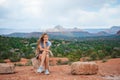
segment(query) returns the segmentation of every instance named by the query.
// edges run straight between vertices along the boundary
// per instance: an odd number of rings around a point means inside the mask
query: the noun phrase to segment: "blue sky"
[[[77,27],[82,29],[91,28],[109,28],[114,25],[119,26],[120,26],[120,0],[0,0],[0,28],[19,29],[36,29],[40,30],[50,28],[52,28],[57,25],[60,25],[66,28],[70,28]]]

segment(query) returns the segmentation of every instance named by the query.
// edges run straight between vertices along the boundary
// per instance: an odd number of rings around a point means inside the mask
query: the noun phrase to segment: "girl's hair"
[[[40,43],[43,43],[43,39],[45,35],[49,35],[47,33],[43,33],[39,39],[38,38],[37,45],[37,51],[39,48]]]

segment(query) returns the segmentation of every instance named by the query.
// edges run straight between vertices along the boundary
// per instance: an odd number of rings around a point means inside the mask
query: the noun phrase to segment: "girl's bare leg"
[[[40,66],[43,66],[45,59],[46,55],[46,51],[42,51],[44,52],[40,55],[42,55],[41,58],[41,62]]]
[[[45,60],[45,69],[48,69],[49,71],[49,55],[47,53]]]
[[[46,55],[46,51],[42,51],[44,52],[42,53],[40,58],[41,62],[40,61],[40,66],[37,70],[37,72],[39,72],[40,73],[44,71],[43,65],[44,65]]]
[[[49,69],[49,55],[47,53],[45,60],[45,73],[46,75],[50,74]]]
[[[39,61],[41,61],[41,56],[43,55],[39,54],[39,59],[38,57]]]

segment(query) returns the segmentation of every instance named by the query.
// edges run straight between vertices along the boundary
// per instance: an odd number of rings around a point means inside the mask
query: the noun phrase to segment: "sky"
[[[77,27],[82,29],[91,28],[109,28],[112,26],[120,26],[120,0],[0,0],[0,28],[17,29],[23,29],[42,30],[55,27],[56,25],[60,25],[66,28],[72,28]]]

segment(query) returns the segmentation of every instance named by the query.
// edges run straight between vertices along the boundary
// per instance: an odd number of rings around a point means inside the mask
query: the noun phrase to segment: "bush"
[[[62,62],[60,59],[57,61],[57,65],[65,65],[69,63],[69,61]]]
[[[8,59],[10,55],[9,52],[5,51],[1,52],[0,53],[0,58],[4,59]]]
[[[98,57],[97,53],[93,52],[93,54],[92,52],[90,56],[91,60],[95,60],[99,58]]]
[[[12,62],[16,62],[20,61],[21,58],[19,57],[10,57],[10,61]]]
[[[13,53],[11,53],[11,57],[9,58],[11,62],[16,62],[20,61],[21,57],[20,58],[19,53],[15,52]]]
[[[103,63],[108,61],[106,60],[108,59],[103,59],[102,61]]]
[[[20,63],[16,63],[13,65],[18,66],[24,66],[24,65]]]
[[[30,59],[34,57],[36,55],[33,53],[29,53],[31,54],[25,54],[25,57],[24,58]]]
[[[67,55],[67,58],[71,61],[79,61],[80,59],[80,58],[79,54],[71,53]]]
[[[100,59],[106,58],[105,57],[105,53],[98,53],[99,60]]]
[[[117,51],[118,50],[113,50],[111,56],[111,58],[120,58],[120,51],[119,50]]]
[[[32,61],[31,60],[27,60],[29,61],[24,65],[27,66],[32,66]]]
[[[0,63],[7,63],[2,59],[1,58]]]
[[[57,62],[58,65],[62,63],[63,62],[59,59]]]

